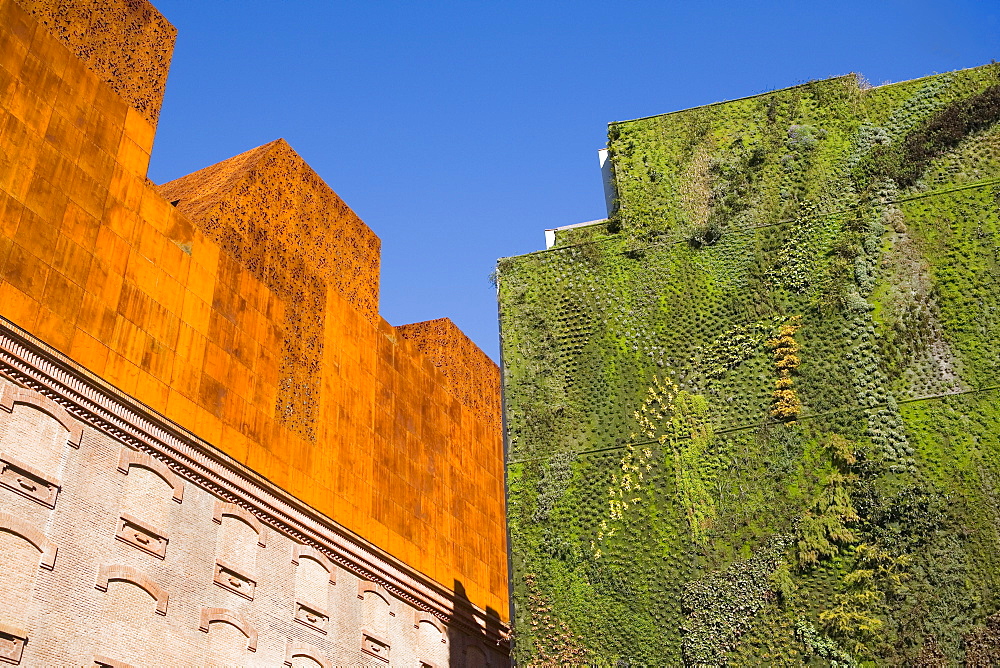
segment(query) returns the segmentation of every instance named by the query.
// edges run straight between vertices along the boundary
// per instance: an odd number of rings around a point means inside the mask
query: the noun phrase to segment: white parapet
[[[599,159],[604,190],[607,213],[610,216],[613,210],[617,196],[612,169],[612,164],[609,157],[609,150],[605,148],[598,151]]]
[[[552,248],[556,241],[556,233],[559,231],[575,228],[599,224],[606,222],[608,219],[601,219],[597,220],[589,221],[562,226],[545,230],[546,249]]]

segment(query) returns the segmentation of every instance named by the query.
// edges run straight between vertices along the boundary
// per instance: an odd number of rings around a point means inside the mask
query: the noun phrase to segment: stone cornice
[[[465,600],[457,599],[452,591],[427,577],[293,497],[225,454],[113,387],[0,316],[0,374],[51,399],[76,418],[115,439],[162,462],[182,478],[251,513],[264,524],[319,552],[343,569],[383,586],[390,594],[435,616],[447,625],[509,652],[509,626]]]

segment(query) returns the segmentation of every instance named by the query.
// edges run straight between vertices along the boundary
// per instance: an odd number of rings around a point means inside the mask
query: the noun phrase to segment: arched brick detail
[[[261,548],[266,547],[266,527],[254,515],[244,508],[236,504],[225,502],[216,498],[214,507],[213,520],[216,524],[222,524],[222,517],[229,516],[239,519],[251,527],[258,534],[258,544]]]
[[[208,633],[210,624],[214,622],[219,622],[231,624],[241,632],[248,638],[248,651],[255,652],[257,647],[258,634],[255,628],[250,624],[246,620],[242,615],[234,611],[226,609],[213,607],[207,607],[202,609],[199,630]]]
[[[283,665],[292,666],[292,661],[295,656],[305,656],[315,661],[325,668],[332,668],[332,663],[314,647],[301,643],[289,641],[287,646],[286,657]]]
[[[393,603],[394,598],[382,584],[362,579],[358,581],[358,590],[357,595],[359,599],[364,599],[366,593],[372,593],[383,599],[389,607],[389,617],[396,617],[395,607]]]
[[[130,466],[138,466],[148,469],[163,479],[173,489],[173,500],[180,504],[183,500],[184,490],[184,481],[164,463],[147,454],[122,446],[118,467],[118,471],[127,475]]]
[[[368,580],[362,579],[358,581],[358,588],[357,595],[359,599],[363,599],[365,593],[371,592],[376,594],[383,598],[387,603],[391,603],[391,599],[384,587],[381,585]]]
[[[0,402],[0,408],[12,413],[14,405],[18,403],[32,406],[45,413],[60,423],[69,433],[67,440],[72,447],[79,448],[82,441],[83,431],[83,425],[71,416],[65,408],[50,398],[27,388],[11,385],[6,385]]]
[[[58,549],[56,545],[49,540],[42,531],[19,518],[7,513],[0,512],[0,529],[21,536],[41,552],[40,567],[47,570],[53,570]]]
[[[293,549],[292,563],[298,567],[300,558],[308,558],[312,559],[318,563],[329,573],[329,583],[336,586],[336,569],[331,560],[322,553],[312,547],[295,543]],[[363,592],[359,592],[363,597]]]
[[[444,627],[438,618],[424,611],[418,610],[414,610],[414,628],[419,628],[420,622],[427,622],[433,625],[442,635],[442,642],[446,642],[447,633]]]
[[[156,600],[156,614],[166,616],[169,598],[169,594],[146,575],[134,567],[116,564],[101,566],[95,588],[106,593],[110,581],[126,581],[135,584],[143,589]]]

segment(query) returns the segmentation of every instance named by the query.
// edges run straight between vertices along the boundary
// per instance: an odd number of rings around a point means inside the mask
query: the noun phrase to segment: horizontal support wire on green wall
[[[927,401],[935,401],[952,397],[991,392],[1000,390],[1000,385],[992,386],[935,395],[896,400],[897,404],[909,404]],[[802,421],[835,415],[847,414],[881,409],[888,407],[887,403],[880,403],[868,406],[836,409],[829,411],[799,416],[796,421]],[[576,451],[575,456],[620,450],[630,446],[636,447],[658,443],[656,439],[642,441],[630,442],[595,449]],[[729,434],[756,428],[778,426],[785,423],[767,420],[761,423],[726,428],[712,431],[717,435]],[[508,460],[507,464],[516,464],[547,460],[549,456],[542,456],[513,460]],[[690,438],[690,436],[681,435],[681,438]]]

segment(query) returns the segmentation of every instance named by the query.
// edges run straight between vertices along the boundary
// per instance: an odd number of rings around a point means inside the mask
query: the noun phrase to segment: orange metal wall
[[[455,329],[430,323],[394,328],[377,315],[378,239],[283,141],[267,145],[253,168],[231,169],[230,180],[179,180],[165,187],[166,198],[145,178],[161,91],[144,94],[139,80],[85,65],[86,49],[43,25],[14,0],[0,0],[0,313],[121,389],[253,468],[315,508],[448,587],[460,581],[472,602],[506,617],[506,568],[498,368]],[[161,26],[159,46],[144,45],[132,55],[142,64],[143,54],[169,52],[174,33],[147,2],[127,2],[129,12],[113,31],[140,15]],[[297,184],[294,197],[280,191],[289,179]],[[281,263],[284,276],[261,264]]]
[[[448,317],[396,327],[396,331],[404,338],[412,342],[420,352],[427,356],[445,377],[447,389],[467,406],[473,408],[482,420],[492,428],[500,428],[501,412],[499,404],[500,390],[500,377],[494,364]]]
[[[102,80],[155,126],[159,114],[177,30],[146,0],[17,0],[21,6],[30,12],[50,33],[55,35]]]

